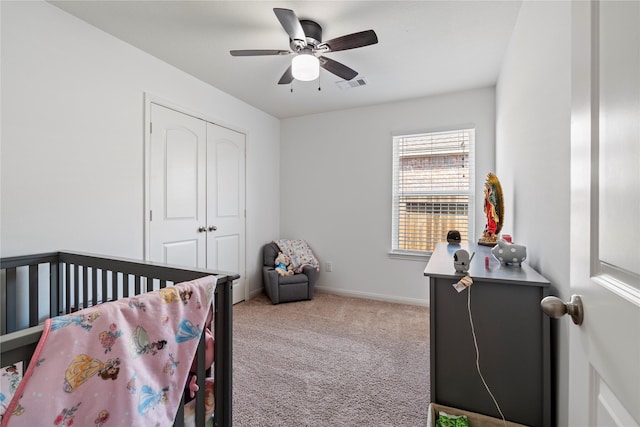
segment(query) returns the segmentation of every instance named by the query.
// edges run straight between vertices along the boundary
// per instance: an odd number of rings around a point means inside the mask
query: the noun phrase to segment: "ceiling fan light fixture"
[[[301,81],[311,81],[317,79],[319,76],[319,59],[312,54],[299,54],[292,59],[291,70],[294,78]]]

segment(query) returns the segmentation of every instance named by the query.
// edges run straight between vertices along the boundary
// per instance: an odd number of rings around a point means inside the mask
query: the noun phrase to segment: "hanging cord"
[[[476,365],[477,371],[486,389],[493,401],[502,419],[504,427],[506,427],[506,420],[497,401],[494,396],[486,382],[482,374],[480,369],[479,358],[479,350],[471,311],[471,303],[470,294],[471,286],[468,289],[467,308],[468,306],[469,319],[471,327],[476,354]]]

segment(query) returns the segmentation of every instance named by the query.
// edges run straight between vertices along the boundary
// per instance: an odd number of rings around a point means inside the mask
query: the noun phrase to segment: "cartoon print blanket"
[[[282,252],[290,257],[294,272],[300,273],[305,266],[310,266],[318,270],[319,270],[319,263],[313,252],[306,242],[303,240],[279,239],[274,241],[281,251]]]
[[[178,284],[159,290],[94,306],[71,314],[49,319],[45,322],[44,330],[30,364],[2,418],[2,426],[37,426],[41,425],[64,426],[172,426],[187,378],[208,313],[212,305],[216,281],[215,275],[204,278]]]

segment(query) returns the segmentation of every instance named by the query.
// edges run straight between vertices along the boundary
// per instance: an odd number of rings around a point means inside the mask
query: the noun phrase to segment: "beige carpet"
[[[429,308],[344,297],[325,293],[317,293],[314,300],[274,305],[264,296],[233,306],[233,424],[238,427],[263,426],[426,426],[429,397]]]

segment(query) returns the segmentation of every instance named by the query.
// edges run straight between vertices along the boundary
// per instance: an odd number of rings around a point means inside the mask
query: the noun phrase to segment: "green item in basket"
[[[436,427],[469,427],[468,419],[466,415],[451,415],[441,411],[440,410],[438,418],[436,422]]]

